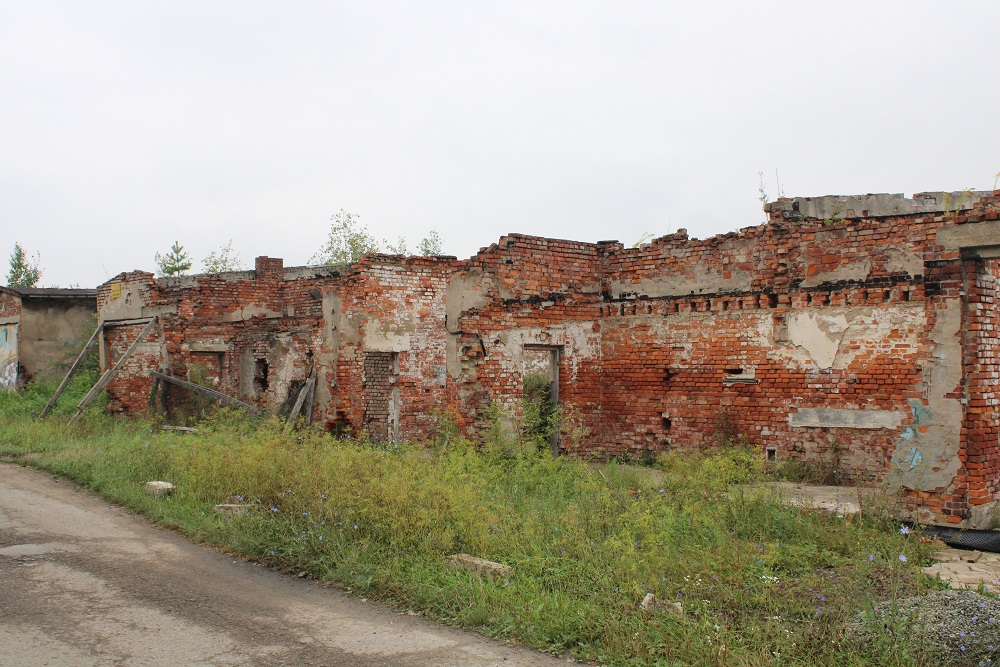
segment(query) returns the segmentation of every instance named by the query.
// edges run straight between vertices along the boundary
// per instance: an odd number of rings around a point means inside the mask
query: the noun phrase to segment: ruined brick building
[[[254,271],[157,279],[145,272],[122,273],[98,289],[99,316],[105,325],[101,348],[105,367],[114,362],[155,315],[157,323],[108,389],[116,407],[134,412],[147,409],[155,369],[183,379],[195,368],[221,391],[275,411],[288,406],[313,367],[317,377],[313,418],[334,431],[348,427],[382,437],[417,439],[433,434],[439,415],[447,413],[472,437],[496,403],[517,411],[527,373],[547,373],[559,405],[572,408],[581,425],[557,444],[564,451],[594,457],[696,449],[716,443],[721,429],[744,436],[768,458],[834,461],[846,480],[887,483],[938,520],[982,525],[1000,490],[998,296],[1000,288],[1000,191],[789,199],[768,205],[769,223],[703,240],[690,239],[683,229],[633,249],[614,241],[587,243],[511,234],[469,259],[369,255],[351,266],[285,268],[281,259],[259,257]]]

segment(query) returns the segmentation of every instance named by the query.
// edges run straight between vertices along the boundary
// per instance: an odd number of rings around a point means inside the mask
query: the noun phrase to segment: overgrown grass
[[[119,503],[203,541],[287,571],[299,572],[446,620],[543,649],[619,665],[899,665],[942,664],[923,654],[920,642],[883,631],[881,641],[860,647],[845,640],[842,630],[848,619],[876,600],[922,592],[933,583],[918,573],[932,547],[881,517],[863,516],[850,520],[788,506],[763,487],[733,486],[759,480],[758,459],[737,448],[700,456],[662,456],[655,471],[611,464],[600,467],[539,452],[534,445],[485,453],[463,440],[431,448],[403,445],[386,449],[310,431],[285,437],[278,421],[256,421],[225,411],[189,435],[162,432],[145,422],[116,420],[95,413],[70,430],[59,415],[40,424],[31,417],[45,401],[29,391],[16,399],[0,399],[0,452],[69,477]],[[512,566],[509,578],[492,579],[446,568],[444,556],[462,551]],[[143,483],[156,478],[175,483],[178,491],[159,501],[143,493]],[[212,512],[213,505],[225,502],[251,504],[250,514],[227,521]],[[641,610],[645,594],[683,606],[683,615],[667,609]]]

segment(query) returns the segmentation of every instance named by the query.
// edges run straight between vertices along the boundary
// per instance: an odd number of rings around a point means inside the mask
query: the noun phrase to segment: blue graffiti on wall
[[[16,325],[0,326],[0,389],[12,390],[16,387],[17,379],[17,332]]]

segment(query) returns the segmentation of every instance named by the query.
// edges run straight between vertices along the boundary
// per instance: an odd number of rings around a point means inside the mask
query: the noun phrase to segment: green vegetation
[[[160,276],[166,276],[183,275],[191,268],[192,263],[188,254],[176,240],[167,254],[163,255],[158,252],[155,254],[154,259]]]
[[[0,454],[71,478],[112,500],[199,540],[286,571],[305,574],[399,606],[546,650],[621,665],[941,665],[926,655],[919,631],[877,627],[876,640],[859,645],[843,635],[848,620],[878,601],[924,592],[934,583],[918,574],[933,546],[874,513],[846,519],[784,505],[764,486],[735,486],[762,480],[758,453],[735,447],[704,455],[666,455],[652,469],[610,464],[599,468],[574,459],[554,459],[529,436],[523,446],[478,449],[444,427],[439,442],[386,448],[309,431],[283,436],[283,424],[223,411],[200,424],[198,432],[185,435],[160,431],[153,423],[110,418],[95,411],[72,429],[63,424],[92,377],[83,376],[47,421],[34,420],[52,388],[33,385],[19,395],[0,395]],[[446,568],[444,556],[461,552],[505,563],[513,568],[509,578],[492,579]],[[144,494],[143,483],[155,478],[175,483],[178,493],[161,501]],[[212,513],[213,505],[226,502],[251,504],[250,514],[227,521]],[[646,594],[682,607],[639,608]]]
[[[233,241],[231,238],[228,242],[215,251],[210,252],[202,261],[203,273],[218,273],[234,271],[241,271],[245,269],[242,260],[237,252],[233,247]]]
[[[6,285],[12,288],[30,288],[37,287],[42,275],[42,270],[40,266],[40,255],[36,253],[34,259],[30,258],[19,243],[16,243],[9,259],[9,267]]]
[[[360,216],[342,209],[333,216],[326,240],[317,252],[310,259],[310,264],[331,266],[354,263],[361,259],[366,254],[388,251],[393,254],[409,255],[407,240],[400,235],[395,243],[379,239],[372,235],[365,224],[360,222]],[[443,256],[443,246],[441,237],[434,229],[418,243],[417,252],[423,256]]]

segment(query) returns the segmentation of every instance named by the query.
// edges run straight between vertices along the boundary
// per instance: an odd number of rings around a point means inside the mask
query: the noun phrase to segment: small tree
[[[155,255],[155,261],[157,265],[161,276],[171,276],[185,273],[191,268],[192,264],[187,253],[179,243],[175,241],[167,255],[161,255],[158,251]]]
[[[230,271],[238,271],[245,270],[241,259],[233,247],[233,240],[231,239],[217,251],[213,251],[206,257],[202,261],[203,268],[206,273],[218,273]]]
[[[386,248],[390,253],[398,255],[409,255],[408,244],[406,238],[400,235],[396,243],[391,243],[386,240],[385,243]]]
[[[310,260],[310,264],[332,265],[352,263],[358,261],[365,253],[379,252],[381,248],[380,242],[368,233],[367,227],[358,221],[360,216],[353,214],[342,209],[333,216],[327,240],[320,249]]]
[[[36,252],[33,262],[19,243],[15,243],[14,249],[9,261],[9,270],[7,278],[7,286],[14,288],[27,288],[36,287],[40,280],[42,273],[40,266],[40,255]]]
[[[444,255],[441,238],[437,231],[431,230],[427,236],[418,243],[418,253],[422,256],[440,256]]]

